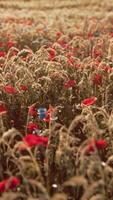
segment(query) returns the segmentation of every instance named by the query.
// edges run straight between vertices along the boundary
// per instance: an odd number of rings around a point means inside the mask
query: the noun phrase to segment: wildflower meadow
[[[113,200],[113,96],[113,0],[5,0],[0,0],[0,200]]]

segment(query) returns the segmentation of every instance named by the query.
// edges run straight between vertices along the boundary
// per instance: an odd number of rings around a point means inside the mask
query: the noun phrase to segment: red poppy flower
[[[15,177],[13,178],[10,180],[9,179],[10,184],[9,182],[9,188],[12,189],[18,186],[19,184],[20,186],[20,179],[19,179]]]
[[[6,187],[6,180],[2,181],[0,183],[0,192],[4,192]]]
[[[98,50],[95,49],[94,52],[94,56],[95,58],[103,56],[102,55],[102,51]]]
[[[14,46],[16,44],[12,41],[8,41],[6,45],[7,45],[8,48],[10,48]]]
[[[6,53],[4,51],[0,51],[0,57],[5,57]]]
[[[30,131],[35,131],[33,130],[38,129],[38,125],[32,122],[29,122],[27,126],[27,129]]]
[[[64,84],[64,88],[68,89],[69,88],[74,87],[76,85],[76,81],[74,80],[70,80],[65,83]]]
[[[96,101],[97,99],[97,97],[93,96],[95,97],[88,98],[82,101],[81,105],[82,107],[87,106],[93,105]]]
[[[46,147],[48,143],[48,138],[46,137],[41,136],[37,135],[29,134],[23,138],[23,142],[24,142],[26,146],[22,146],[25,148],[26,147],[34,147],[40,145],[41,145]]]
[[[102,69],[106,72],[111,72],[113,69],[109,66],[102,66]]]
[[[3,105],[5,104],[0,103],[0,114],[6,113],[7,111],[5,106]]]
[[[54,60],[54,59],[56,55],[56,52],[52,47],[49,51],[50,60]]]
[[[102,75],[98,74],[94,74],[96,75],[92,78],[94,79],[92,80],[94,85],[101,85],[102,83]]]
[[[29,109],[28,114],[31,116],[36,117],[37,116],[37,112],[34,106],[30,106]]]
[[[102,149],[107,147],[107,142],[105,140],[101,139],[96,141],[95,142],[96,146],[98,149]]]
[[[6,180],[1,181],[0,184],[0,192],[4,192],[10,189],[14,189],[15,188],[19,185],[20,185],[20,180],[18,178],[14,177],[15,178],[10,178]]]
[[[9,94],[16,94],[17,92],[17,91],[14,87],[10,85],[6,85],[5,87],[4,85],[4,91]]]
[[[57,32],[56,33],[57,38],[60,38],[62,34],[63,33],[59,31]]]
[[[88,152],[88,154],[94,152],[95,151],[95,147],[99,150],[105,149],[107,146],[107,142],[105,140],[102,139],[98,140],[97,141],[95,140],[90,142],[90,145],[89,143],[85,149],[85,153],[87,154]]]
[[[27,91],[28,89],[28,87],[24,85],[21,85],[20,88],[21,91]]]

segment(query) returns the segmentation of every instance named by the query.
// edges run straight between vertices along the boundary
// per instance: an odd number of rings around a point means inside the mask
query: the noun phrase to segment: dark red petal
[[[4,113],[8,112],[7,111],[4,105],[2,104],[0,104],[0,114]]]
[[[29,134],[23,138],[23,142],[24,142],[30,147],[31,147],[39,145],[46,145],[48,141],[48,138],[36,135]]]
[[[9,94],[16,94],[17,92],[17,91],[14,87],[10,85],[6,85],[5,87],[4,85],[4,91]]]
[[[89,106],[95,103],[97,99],[97,97],[90,97],[92,98],[88,98],[82,101],[81,106]]]

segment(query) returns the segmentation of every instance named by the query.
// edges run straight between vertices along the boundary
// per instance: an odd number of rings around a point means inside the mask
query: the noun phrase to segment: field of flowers
[[[106,0],[20,0],[0,0],[0,200],[113,200],[113,96],[113,1]]]

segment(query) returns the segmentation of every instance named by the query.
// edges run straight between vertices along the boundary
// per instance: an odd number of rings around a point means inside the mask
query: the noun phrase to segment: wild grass
[[[1,26],[0,35],[0,164],[0,200],[68,200],[113,200],[113,190],[112,186],[113,180],[113,18],[111,6],[113,1],[71,1],[49,1],[44,2],[42,1],[0,1],[0,8],[1,12],[0,17]],[[28,134],[36,135],[48,139],[48,144],[43,143],[31,146],[25,146],[25,140],[23,140]],[[54,110],[49,121],[41,120],[37,110],[42,107],[52,110]],[[16,177],[20,180],[20,184],[16,188],[15,184],[11,187],[11,180],[3,189],[3,180]],[[36,127],[33,129],[28,127],[31,123]],[[31,137],[30,143],[34,142]],[[10,85],[10,89],[6,88]]]

